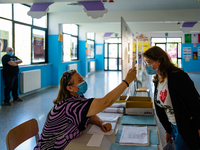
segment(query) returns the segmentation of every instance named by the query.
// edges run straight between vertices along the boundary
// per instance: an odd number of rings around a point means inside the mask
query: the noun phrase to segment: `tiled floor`
[[[51,87],[44,90],[39,91],[33,94],[23,97],[23,102],[11,102],[13,106],[2,106],[2,109],[0,109],[0,150],[6,150],[6,145],[5,138],[6,140],[6,135],[10,129],[27,120],[34,118],[38,121],[39,127],[39,132],[41,133],[47,114],[53,105],[52,100],[57,97],[58,87]],[[111,71],[103,72],[105,71],[100,71],[93,73],[89,74],[88,77],[84,77],[88,84],[88,90],[84,96],[89,98],[93,97],[97,98],[102,97],[118,85],[121,81],[121,72]],[[15,149],[18,150],[32,150],[35,145],[35,138],[27,141]],[[197,89],[200,90],[200,84],[199,80],[200,74],[190,73],[190,77],[192,78],[195,83]],[[143,85],[151,89],[151,97],[153,94],[153,89],[152,91],[153,86],[151,81],[151,77],[147,76],[146,81],[147,82],[143,82]],[[165,136],[164,132],[163,127],[159,125],[161,135],[162,143],[165,144]],[[137,95],[140,96],[140,93]]]

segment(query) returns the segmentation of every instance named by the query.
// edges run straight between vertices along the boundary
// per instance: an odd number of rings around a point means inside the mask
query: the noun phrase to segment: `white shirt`
[[[176,125],[176,123],[173,107],[171,101],[171,99],[168,88],[168,79],[167,79],[162,83],[158,82],[157,91],[158,91],[157,96],[156,104],[160,107],[164,108],[169,121],[170,122],[174,125]]]

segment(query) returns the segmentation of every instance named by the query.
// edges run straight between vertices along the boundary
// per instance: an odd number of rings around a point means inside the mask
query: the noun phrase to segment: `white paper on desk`
[[[124,108],[107,108],[101,112],[112,113],[121,113],[122,115]]]
[[[126,104],[126,102],[122,102],[124,103],[114,103],[108,108],[125,108]]]
[[[103,134],[93,134],[88,143],[87,142],[87,146],[96,147],[100,147],[102,140],[104,136]]]
[[[140,145],[148,146],[149,144],[149,132],[147,128],[147,126],[143,127],[136,127],[124,126],[123,128],[121,137],[119,143],[124,145],[129,145],[133,144]]]
[[[115,125],[116,127],[116,122],[110,122],[112,126],[112,129],[110,131],[106,132],[102,131],[102,129],[98,126],[94,124],[92,126],[88,131],[87,133],[90,134],[97,134],[110,135],[114,133]]]
[[[116,113],[109,113],[101,112],[97,114],[100,118],[105,117],[109,117],[107,116],[112,117],[114,117],[112,118],[117,117],[122,117],[122,114]]]
[[[119,118],[119,116],[114,116],[110,115],[108,116],[100,117],[102,121],[107,122],[117,122]]]

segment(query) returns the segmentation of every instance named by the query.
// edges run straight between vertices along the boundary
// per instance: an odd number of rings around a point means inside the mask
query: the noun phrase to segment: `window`
[[[39,26],[40,27],[47,28],[47,16],[43,16],[42,18],[38,19],[33,19],[34,26]]]
[[[9,18],[7,19],[12,19],[12,4],[0,4],[0,17]]]
[[[2,61],[1,63],[2,58],[6,53],[6,47],[10,46],[11,48],[12,46],[12,22],[4,19],[0,19],[0,66],[2,66]]]
[[[164,37],[166,38],[152,38],[151,41],[152,46],[156,46],[155,45],[160,47],[168,53],[168,55],[170,58],[173,64],[174,63],[176,66],[181,67],[182,67],[182,63],[181,50],[181,40],[183,39],[179,38],[170,38]]]
[[[27,15],[27,13],[30,9],[31,8],[24,5],[18,4],[14,4],[14,20],[17,21],[29,24],[32,24],[32,18],[31,17]]]
[[[78,58],[78,26],[74,24],[63,24],[63,62],[74,60],[77,60]]]
[[[24,62],[19,65],[26,65],[31,64],[31,58],[30,60],[31,56],[31,27],[23,25],[17,24],[15,24],[15,53],[16,56]]]
[[[46,43],[47,39],[46,40],[47,30],[47,16],[45,16],[39,19],[32,19],[29,15],[28,17],[27,13],[30,9],[30,7],[25,5],[14,3],[16,4],[0,4],[0,58],[2,58],[6,53],[5,51],[7,46],[13,47],[15,55],[21,59],[22,59],[23,63],[20,65],[28,65],[38,63],[46,63],[47,61],[47,51],[46,47],[47,47]],[[1,59],[0,61],[0,66],[2,66]]]
[[[105,39],[104,56],[104,70],[121,70],[121,38],[108,38],[110,39]]]
[[[105,43],[121,43],[121,38],[108,38],[110,39],[105,39]]]
[[[94,50],[95,52],[94,48],[95,44],[95,40],[94,33],[87,33],[87,49],[88,55],[87,53],[87,58],[92,59],[95,57],[94,54],[95,53]]]
[[[75,24],[63,24],[63,33],[66,33],[71,35],[78,36],[78,26]]]

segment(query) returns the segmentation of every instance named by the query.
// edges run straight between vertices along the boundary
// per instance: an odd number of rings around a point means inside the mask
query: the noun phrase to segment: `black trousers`
[[[10,101],[10,93],[12,90],[12,95],[14,99],[17,99],[18,97],[18,75],[15,75],[11,76],[3,76],[5,86],[4,91],[4,93],[5,97],[4,102],[7,103]]]

